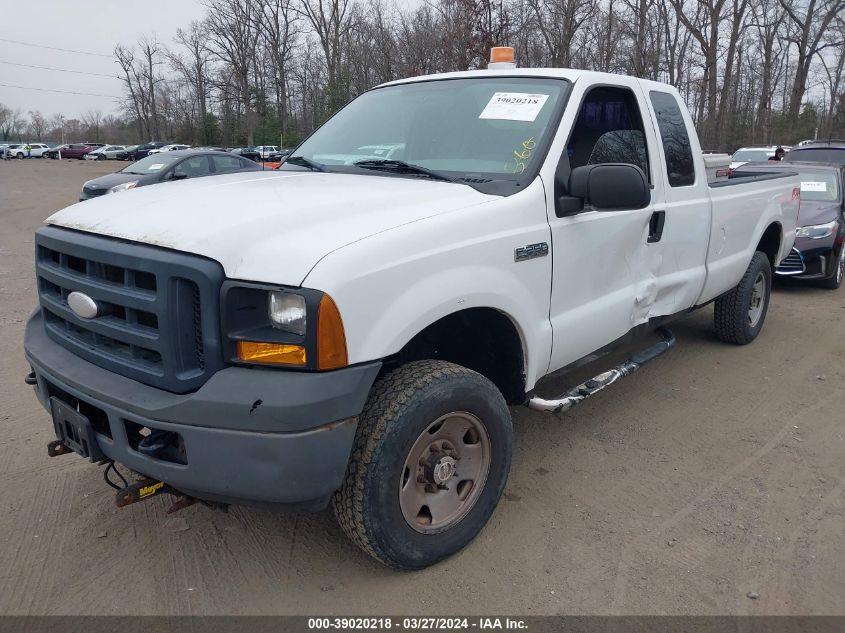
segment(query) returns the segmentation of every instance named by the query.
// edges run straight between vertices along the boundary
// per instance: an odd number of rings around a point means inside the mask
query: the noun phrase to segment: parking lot
[[[523,614],[842,614],[845,591],[845,389],[845,294],[792,283],[777,283],[764,332],[750,347],[733,347],[718,342],[711,330],[712,307],[701,309],[673,327],[679,341],[671,353],[561,417],[513,408],[516,439],[513,467],[502,503],[479,538],[454,558],[422,572],[402,573],[383,568],[347,542],[328,511],[317,515],[282,515],[234,506],[226,513],[196,505],[169,516],[164,498],[118,510],[100,469],[75,456],[47,458],[46,445],[53,437],[50,420],[22,379],[29,370],[22,353],[23,326],[35,303],[32,232],[50,213],[76,201],[83,181],[125,166],[116,162],[30,160],[0,163],[0,482],[0,613],[5,614]]]

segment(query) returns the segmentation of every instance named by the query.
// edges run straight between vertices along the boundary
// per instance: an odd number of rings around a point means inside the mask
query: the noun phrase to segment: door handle
[[[661,240],[665,223],[666,212],[662,210],[653,212],[649,222],[649,232],[647,240],[648,243],[653,243],[658,242]]]

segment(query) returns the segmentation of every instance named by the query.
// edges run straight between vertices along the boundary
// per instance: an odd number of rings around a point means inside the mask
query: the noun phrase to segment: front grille
[[[178,393],[195,390],[222,366],[219,327],[219,291],[224,275],[218,262],[160,248],[53,227],[43,227],[36,232],[36,266],[39,296],[47,332],[53,340],[93,363],[144,383]],[[69,308],[67,297],[74,290],[86,294],[98,304],[98,315],[91,319],[81,318]]]
[[[793,248],[788,255],[780,264],[776,269],[776,273],[782,275],[793,275],[802,274],[805,270],[805,264],[801,254],[797,249]]]
[[[89,186],[83,186],[83,194],[89,197],[96,197],[105,194],[108,190],[108,188],[99,186],[95,187]]]

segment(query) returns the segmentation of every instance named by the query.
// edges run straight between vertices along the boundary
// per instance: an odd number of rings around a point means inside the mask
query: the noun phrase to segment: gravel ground
[[[514,408],[516,442],[513,469],[502,503],[479,538],[459,555],[427,571],[400,574],[378,565],[346,542],[329,513],[295,516],[234,507],[227,514],[196,505],[170,517],[161,498],[117,511],[99,468],[72,455],[48,459],[45,445],[53,438],[50,420],[22,379],[28,370],[22,351],[23,324],[35,304],[32,232],[48,214],[76,200],[83,181],[121,167],[119,163],[33,160],[0,164],[0,482],[0,614],[503,614],[845,614],[845,389],[845,290],[833,292],[795,284],[778,284],[762,336],[748,348],[718,343],[712,331],[712,308],[699,310],[674,327],[679,342],[671,353],[561,418]]]

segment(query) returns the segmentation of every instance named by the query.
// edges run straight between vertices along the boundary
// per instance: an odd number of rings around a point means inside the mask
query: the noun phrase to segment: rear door
[[[689,113],[674,89],[654,82],[641,82],[650,120],[655,122],[655,133],[659,139],[658,150],[661,171],[665,174],[665,208],[666,214],[663,232],[663,255],[655,272],[657,285],[655,303],[652,309],[652,315],[671,315],[691,307],[699,296],[705,282],[707,251],[712,221],[709,190],[703,158]]]
[[[579,214],[558,218],[555,212],[554,187],[547,186],[549,217],[552,233],[553,277],[550,316],[554,338],[549,371],[554,371],[622,337],[634,327],[648,320],[656,295],[655,272],[662,257],[663,241],[659,234],[650,235],[655,218],[665,211],[662,172],[654,129],[641,91],[633,78],[617,77],[612,85],[590,84],[583,80],[576,82],[560,130],[571,130],[560,158],[566,172],[583,165],[606,163],[629,163],[641,168],[651,184],[651,201],[646,208],[614,211],[598,211],[587,208]]]

